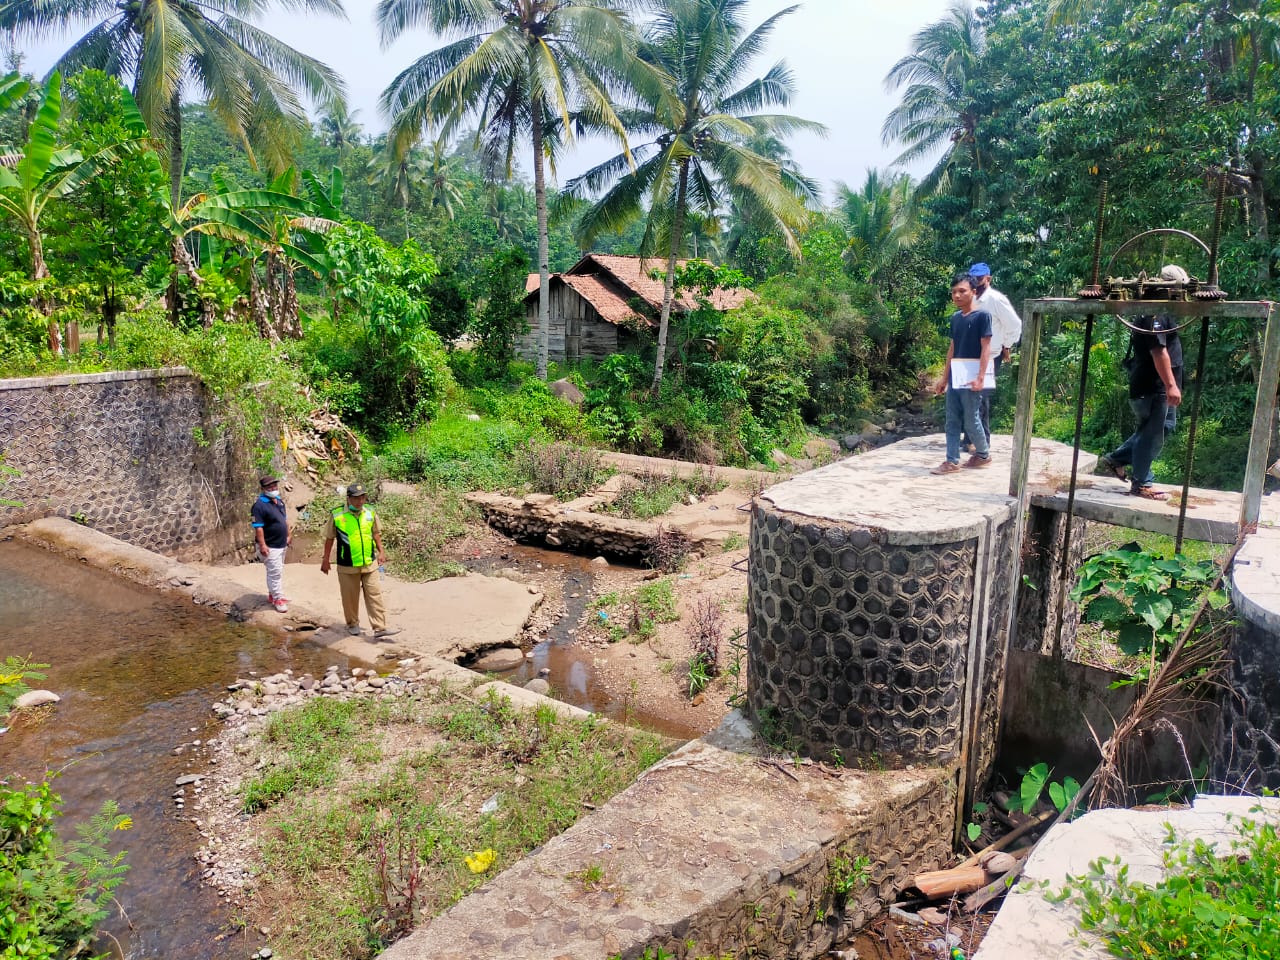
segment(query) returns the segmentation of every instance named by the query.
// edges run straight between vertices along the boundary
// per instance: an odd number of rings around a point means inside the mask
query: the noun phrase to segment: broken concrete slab
[[[1027,861],[1022,880],[1009,894],[973,960],[1024,960],[1035,957],[1052,957],[1058,960],[1104,960],[1111,955],[1099,941],[1081,943],[1077,910],[1069,902],[1051,903],[1045,893],[1061,891],[1069,876],[1085,875],[1094,861],[1117,857],[1129,868],[1130,880],[1153,885],[1164,877],[1165,840],[1170,828],[1180,841],[1203,840],[1226,854],[1237,837],[1239,819],[1263,817],[1280,823],[1280,798],[1199,796],[1191,808],[1140,811],[1119,809],[1094,811],[1073,822],[1053,827]]]

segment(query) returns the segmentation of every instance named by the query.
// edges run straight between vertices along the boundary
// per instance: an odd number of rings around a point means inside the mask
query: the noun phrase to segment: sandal
[[[1130,491],[1130,495],[1135,496],[1154,501],[1163,501],[1168,500],[1169,494],[1152,486],[1142,486],[1138,487],[1133,487]]]
[[[933,468],[930,472],[936,475],[943,475],[960,472],[961,468],[959,464],[947,460],[937,467]]]
[[[1109,474],[1120,480],[1125,481],[1128,479],[1126,470],[1124,466],[1114,462],[1105,456],[1099,456],[1097,463],[1097,467],[1095,472],[1099,474]]]

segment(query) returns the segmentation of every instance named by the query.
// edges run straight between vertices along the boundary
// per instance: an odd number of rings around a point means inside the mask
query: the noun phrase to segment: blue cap
[[[976,277],[991,276],[991,271],[988,265],[984,262],[979,262],[973,264],[969,269],[968,273],[970,277]]]

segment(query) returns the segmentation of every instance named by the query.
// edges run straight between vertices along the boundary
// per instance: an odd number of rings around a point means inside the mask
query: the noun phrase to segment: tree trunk
[[[102,342],[102,332],[105,327],[109,349],[115,349],[115,333],[120,304],[114,285],[104,288],[102,306],[102,318],[103,322],[99,324],[99,334],[98,341],[100,346]]]
[[[63,354],[63,345],[60,328],[56,320],[52,317],[53,306],[44,293],[37,292],[32,301],[33,308],[49,317],[47,324],[47,342],[50,350],[55,356]],[[32,263],[32,280],[39,281],[48,278],[50,274],[43,255],[42,238],[37,227],[28,227],[27,231]]]
[[[182,136],[181,95],[179,84],[175,89],[171,99],[168,136],[169,164],[169,173],[171,184],[171,204],[174,211],[179,210],[184,162],[184,152]]]
[[[546,381],[548,373],[550,325],[549,314],[549,253],[548,220],[545,179],[542,117],[536,103],[532,111],[532,129],[535,200],[537,217],[538,247],[537,255],[539,276],[537,377]]]
[[[664,293],[659,325],[659,333],[652,390],[656,394],[659,390],[662,382],[670,319],[673,307],[674,295],[674,280],[679,249],[681,243],[684,226],[689,170],[687,160],[681,162],[674,219],[671,236],[667,270],[664,279]]]

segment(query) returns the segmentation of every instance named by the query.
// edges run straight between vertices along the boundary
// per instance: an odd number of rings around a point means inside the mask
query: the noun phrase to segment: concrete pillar
[[[1257,794],[1263,788],[1280,790],[1280,672],[1276,668],[1280,660],[1280,531],[1270,529],[1249,536],[1238,553],[1233,567],[1231,596],[1238,619],[1230,650],[1231,660],[1230,690],[1222,695],[1220,732],[1214,755],[1213,779],[1229,788]]]
[[[1066,526],[1066,514],[1052,509],[1030,507],[1022,548],[1022,577],[1018,586],[1017,621],[1013,644],[1016,649],[1051,655],[1057,614],[1059,578],[1064,565],[1071,574],[1078,569],[1083,557],[1086,521],[1078,518],[1073,519],[1070,556],[1063,555]],[[1074,658],[1080,614],[1078,606],[1066,598],[1061,639],[1062,657],[1069,660]]]

